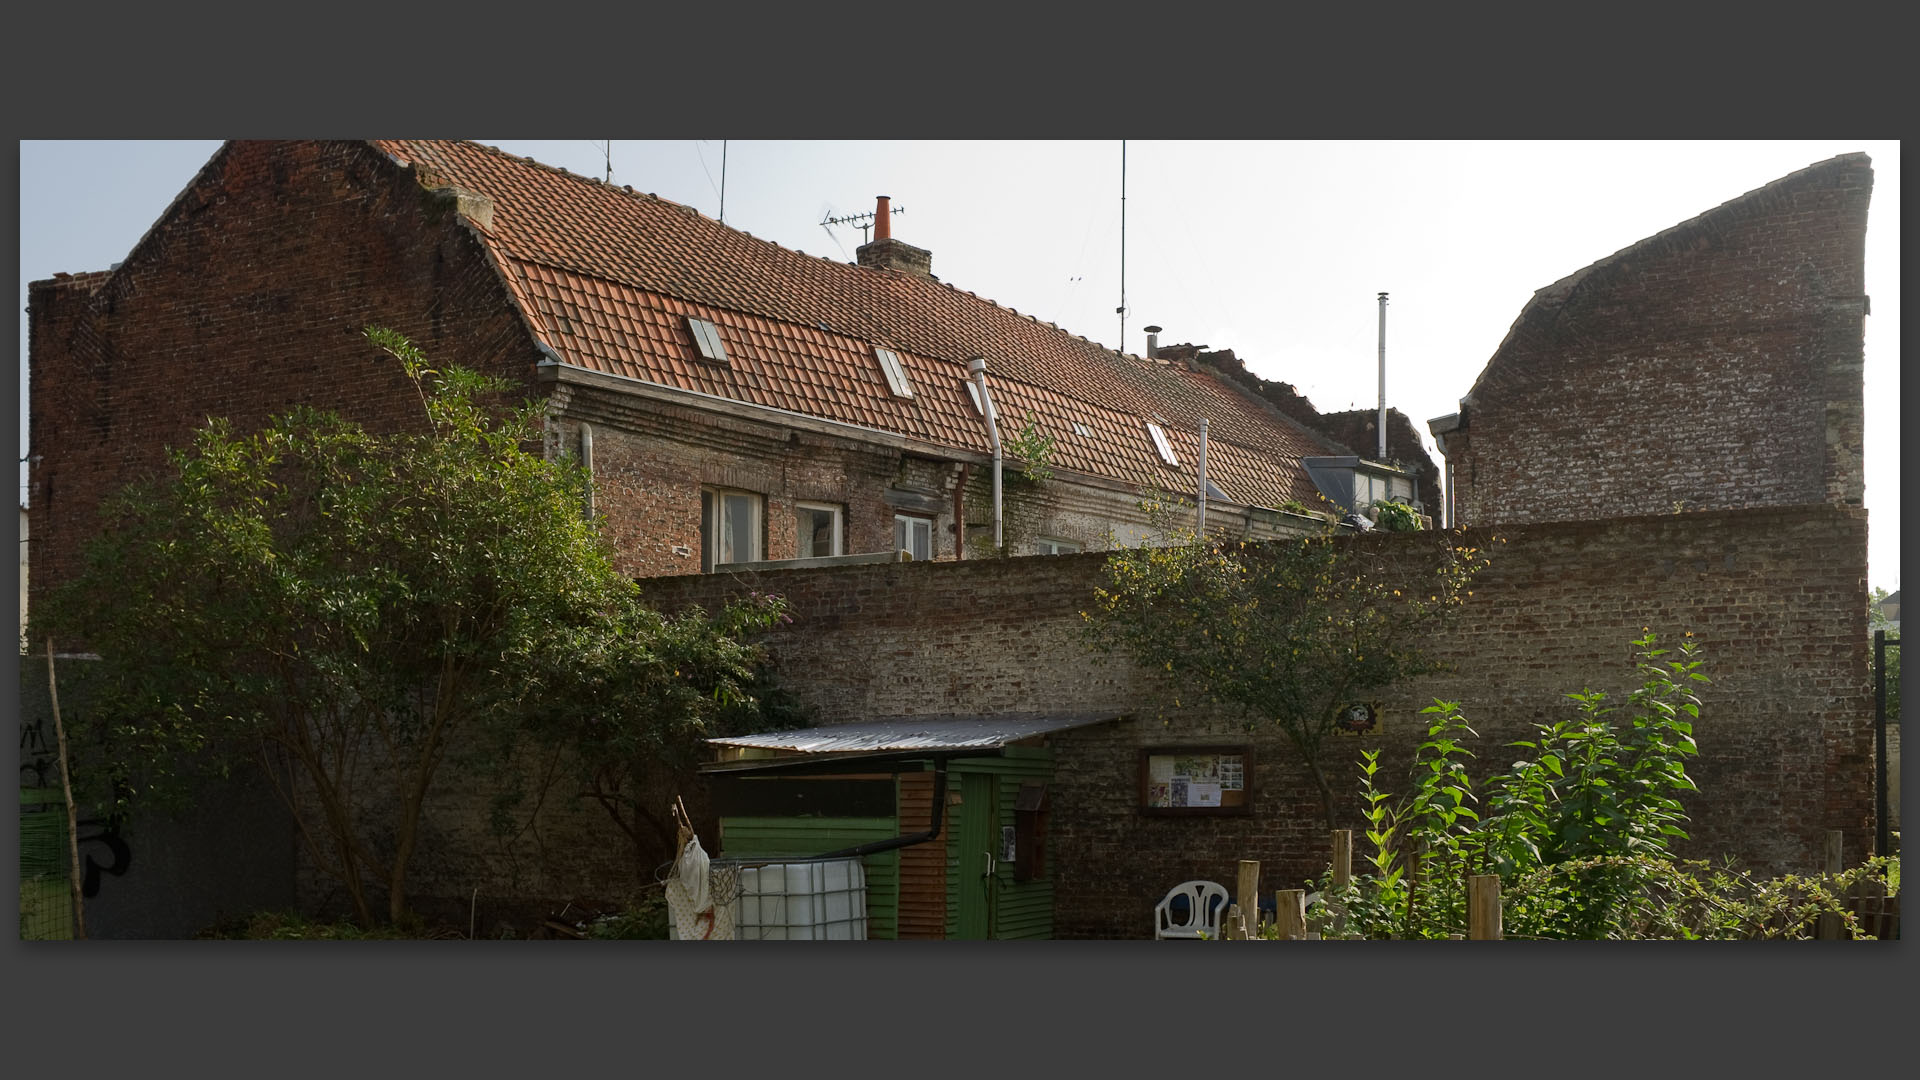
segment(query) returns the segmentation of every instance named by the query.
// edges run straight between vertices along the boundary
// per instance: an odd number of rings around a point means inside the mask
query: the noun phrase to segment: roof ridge
[[[1737,204],[1746,202],[1771,190],[1782,188],[1822,170],[1858,163],[1870,165],[1870,159],[1865,152],[1849,152],[1816,162],[1714,205],[1684,220],[1634,242],[1567,275],[1555,282],[1535,291],[1534,297],[1555,293],[1564,285],[1567,295],[1593,271],[1606,269],[1636,250],[1645,249],[1682,231],[1705,224],[1708,218],[1727,212]]]

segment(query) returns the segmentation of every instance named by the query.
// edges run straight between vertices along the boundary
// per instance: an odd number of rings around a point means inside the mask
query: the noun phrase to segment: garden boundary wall
[[[1764,874],[1819,871],[1825,830],[1842,829],[1850,866],[1871,853],[1873,741],[1865,564],[1866,513],[1859,508],[1811,505],[1473,529],[1459,535],[1492,558],[1454,624],[1431,639],[1430,652],[1451,667],[1379,694],[1384,735],[1353,738],[1326,758],[1345,827],[1361,825],[1356,766],[1361,749],[1381,749],[1385,784],[1400,791],[1433,698],[1458,701],[1478,734],[1475,778],[1508,764],[1521,752],[1506,745],[1574,709],[1565,694],[1591,687],[1621,698],[1638,683],[1630,642],[1650,628],[1668,641],[1693,633],[1714,682],[1702,688],[1690,840],[1677,846],[1685,857],[1731,857]],[[1110,709],[1130,719],[1056,735],[1050,846],[1058,937],[1137,937],[1149,934],[1152,906],[1173,884],[1196,877],[1231,883],[1238,859],[1259,859],[1265,888],[1294,886],[1326,865],[1326,830],[1317,790],[1295,751],[1278,734],[1226,709],[1174,703],[1174,687],[1117,656],[1098,663],[1084,644],[1084,615],[1103,576],[1104,555],[1083,555],[777,571],[647,580],[646,594],[662,608],[717,607],[730,594],[758,588],[787,596],[794,620],[769,638],[784,685],[819,710],[823,724],[885,716]],[[1146,746],[1246,743],[1254,747],[1253,814],[1241,817],[1148,817],[1137,806],[1138,753]],[[1356,537],[1356,543],[1411,546],[1410,537]]]

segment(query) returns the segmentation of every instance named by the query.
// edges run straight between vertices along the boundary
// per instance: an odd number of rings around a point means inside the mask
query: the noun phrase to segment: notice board
[[[1140,754],[1140,808],[1143,813],[1165,815],[1230,815],[1251,813],[1253,766],[1251,746],[1168,746],[1144,748]]]

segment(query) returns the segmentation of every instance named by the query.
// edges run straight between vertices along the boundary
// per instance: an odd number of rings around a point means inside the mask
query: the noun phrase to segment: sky
[[[1107,345],[1142,354],[1147,324],[1163,327],[1159,341],[1231,349],[1258,376],[1291,383],[1322,411],[1376,407],[1379,389],[1379,292],[1386,291],[1386,403],[1411,417],[1439,462],[1425,421],[1454,411],[1534,291],[1653,234],[1796,170],[1845,152],[1866,151],[1875,167],[1866,256],[1865,439],[1870,586],[1899,588],[1899,145],[1897,141],[1428,142],[1023,142],[479,140],[508,152],[655,193],[788,248],[850,262],[864,235],[855,224],[822,225],[827,218],[873,213],[877,194],[892,197],[894,237],[930,251],[938,279]],[[123,259],[220,144],[216,142],[21,142],[20,308],[29,282],[60,272],[102,270]],[[27,455],[26,315],[21,313],[21,456]]]

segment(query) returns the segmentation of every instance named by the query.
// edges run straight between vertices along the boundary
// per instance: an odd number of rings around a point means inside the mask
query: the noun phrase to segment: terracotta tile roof
[[[383,141],[372,145],[418,170],[423,185],[454,185],[493,200],[492,221],[484,234],[535,330],[568,362],[588,369],[883,430],[957,449],[987,452],[987,438],[965,388],[968,358],[984,355],[1004,434],[1030,411],[1056,442],[1055,468],[1132,484],[1151,477],[1178,491],[1190,486],[1200,416],[1209,421],[1209,478],[1236,502],[1274,506],[1289,498],[1311,503],[1316,491],[1297,459],[1345,450],[1215,376],[1116,352],[931,278],[807,256],[725,226],[688,207],[465,142]],[[690,316],[713,322],[729,355],[725,365],[701,360],[685,320]],[[875,344],[896,351],[914,387],[911,400],[892,396],[873,352]],[[1181,465],[1162,465],[1145,428],[1150,417],[1162,421]]]

